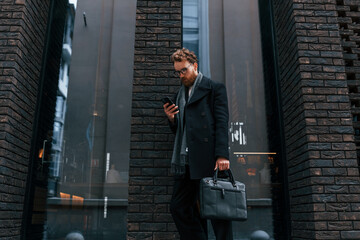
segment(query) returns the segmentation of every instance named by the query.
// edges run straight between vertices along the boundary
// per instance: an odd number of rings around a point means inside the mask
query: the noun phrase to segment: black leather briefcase
[[[237,221],[243,221],[247,220],[247,207],[246,200],[245,185],[242,183],[234,180],[231,170],[228,170],[229,178],[218,178],[218,170],[216,170],[213,177],[209,177],[201,179],[200,184],[200,214],[202,218],[211,219],[217,219]]]

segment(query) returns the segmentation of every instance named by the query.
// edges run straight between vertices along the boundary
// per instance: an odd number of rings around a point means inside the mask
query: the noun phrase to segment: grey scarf
[[[176,175],[181,175],[185,173],[185,168],[187,156],[186,147],[187,149],[186,134],[186,122],[184,126],[184,111],[186,104],[185,94],[186,88],[182,85],[177,95],[176,104],[179,108],[179,114],[176,115],[178,125],[175,138],[174,146],[171,163],[171,172]],[[193,95],[202,79],[203,75],[200,71],[194,83],[190,94],[187,101],[190,101],[192,95]]]

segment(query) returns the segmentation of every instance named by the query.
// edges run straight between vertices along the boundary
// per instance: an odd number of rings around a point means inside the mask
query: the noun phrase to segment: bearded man
[[[164,111],[169,121],[171,130],[176,134],[175,138],[173,154],[171,162],[171,171],[175,175],[173,193],[170,206],[170,210],[175,223],[180,235],[181,240],[208,240],[207,225],[206,219],[200,219],[198,203],[199,195],[199,184],[201,178],[213,176],[215,169],[219,168],[220,171],[228,170],[230,166],[228,147],[228,122],[229,118],[227,96],[224,84],[210,80],[198,71],[198,66],[196,54],[184,48],[178,50],[172,54],[171,59],[174,65],[175,73],[180,79],[182,84],[175,98],[175,104],[171,104],[167,103],[163,105]],[[211,221],[217,240],[233,240],[231,221],[220,220],[211,220]]]

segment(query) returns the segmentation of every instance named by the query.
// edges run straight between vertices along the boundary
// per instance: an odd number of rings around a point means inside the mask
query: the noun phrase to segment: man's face
[[[193,85],[195,81],[198,74],[197,69],[197,63],[192,64],[188,61],[186,60],[184,60],[180,62],[174,62],[174,67],[176,72],[177,71],[179,74],[179,76],[184,86],[189,87]]]

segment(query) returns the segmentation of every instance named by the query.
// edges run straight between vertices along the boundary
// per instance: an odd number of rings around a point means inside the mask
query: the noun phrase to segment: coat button
[[[204,142],[208,142],[208,138],[204,138]]]
[[[208,128],[207,125],[203,125],[203,128],[206,129]]]
[[[205,112],[201,112],[201,116],[205,117],[203,116],[205,116]]]

